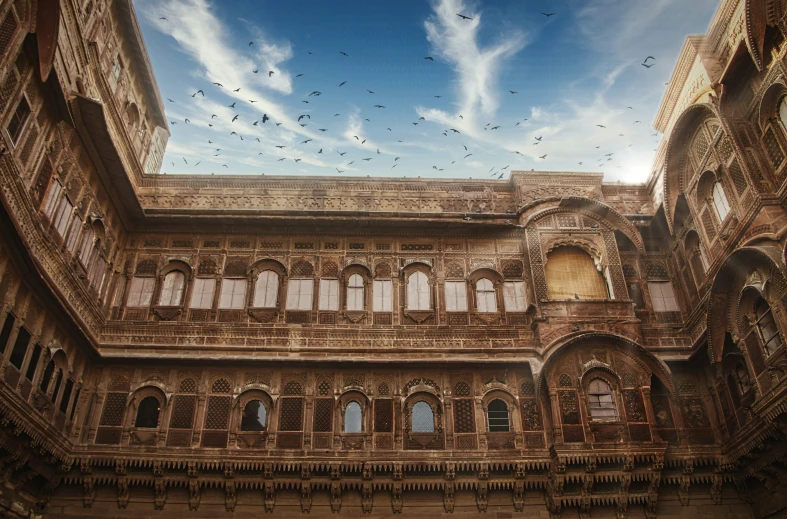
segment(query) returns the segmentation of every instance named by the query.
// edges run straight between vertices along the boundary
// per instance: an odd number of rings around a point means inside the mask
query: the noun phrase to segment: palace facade
[[[160,175],[161,160],[170,131],[131,0],[18,0],[0,2],[0,516],[17,518],[341,516],[474,517],[680,517],[773,518],[787,515],[787,214],[787,1],[722,0],[707,34],[687,38],[653,126],[665,135],[647,184],[604,183],[601,174],[514,171],[506,181]]]

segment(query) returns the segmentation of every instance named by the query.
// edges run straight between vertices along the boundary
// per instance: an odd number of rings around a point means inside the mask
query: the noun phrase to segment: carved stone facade
[[[474,516],[625,517],[778,517],[787,512],[787,270],[785,263],[787,184],[787,6],[778,0],[723,0],[707,35],[688,38],[655,123],[666,136],[646,185],[605,184],[600,175],[565,172],[513,172],[507,181],[189,176],[157,175],[169,129],[130,0],[17,0],[0,6],[0,515],[19,518],[291,516]]]

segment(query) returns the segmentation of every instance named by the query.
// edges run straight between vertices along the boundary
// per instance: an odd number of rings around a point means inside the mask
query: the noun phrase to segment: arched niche
[[[703,122],[711,118],[718,120],[718,115],[715,108],[709,104],[699,103],[688,107],[678,118],[670,135],[666,154],[664,180],[664,195],[665,215],[670,232],[674,234],[677,203],[679,195],[683,193],[686,188],[689,179],[685,178],[686,162],[688,158],[687,154],[694,142],[695,133]]]
[[[725,333],[729,332],[735,342],[742,338],[741,324],[744,317],[741,313],[741,304],[746,302],[744,291],[748,286],[755,289],[765,296],[772,308],[778,308],[787,287],[787,279],[781,259],[782,250],[775,246],[759,245],[742,247],[731,253],[723,263],[712,283],[707,317],[708,350],[712,364],[718,364],[722,358]]]

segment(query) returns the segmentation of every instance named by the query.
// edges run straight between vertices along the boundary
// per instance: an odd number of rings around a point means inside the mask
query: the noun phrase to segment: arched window
[[[608,383],[601,379],[595,379],[588,385],[588,393],[590,417],[595,420],[617,420],[617,413],[613,392]]]
[[[770,307],[766,300],[760,296],[755,306],[755,318],[756,326],[760,336],[766,356],[770,356],[781,347],[782,341]]]
[[[787,131],[787,96],[783,96],[779,104],[779,119],[785,131]]]
[[[712,193],[712,198],[715,209],[720,221],[723,222],[728,214],[730,210],[729,204],[721,182],[717,181],[713,184]]]
[[[344,418],[344,433],[358,433],[362,432],[362,409],[360,404],[355,401],[351,401],[346,406]]]
[[[253,306],[259,308],[275,308],[277,305],[279,285],[279,277],[273,270],[266,270],[259,273],[256,281],[255,288]]]
[[[407,284],[407,310],[430,310],[430,299],[428,279],[426,274],[420,271],[415,271],[408,277]]]
[[[264,403],[259,400],[251,400],[244,406],[241,423],[241,431],[265,431],[267,428],[267,409]]]
[[[597,269],[593,259],[590,255],[579,247],[571,246],[560,246],[549,253],[547,257],[546,272],[548,293],[549,299],[557,300],[566,299],[607,299],[609,296],[606,282],[601,272]]]
[[[358,274],[352,274],[349,278],[347,288],[347,294],[346,307],[348,311],[360,311],[364,310],[364,284],[362,276]]]
[[[414,433],[435,433],[434,418],[434,413],[431,406],[426,402],[422,400],[414,404],[411,414],[411,431]]]
[[[510,418],[507,405],[501,399],[496,399],[489,403],[487,412],[488,420],[489,432],[510,432]]]
[[[739,362],[732,371],[733,377],[737,385],[741,395],[745,395],[751,388],[750,380],[748,370],[743,362]]]
[[[476,284],[476,290],[477,312],[497,312],[496,295],[492,281],[486,278],[480,278]]]
[[[183,273],[179,271],[171,271],[165,276],[159,300],[159,305],[166,306],[178,306],[181,304],[185,283],[185,277]]]
[[[155,428],[158,426],[158,422],[160,410],[160,404],[157,398],[152,396],[148,396],[141,401],[138,408],[135,423],[135,427],[142,428]]]

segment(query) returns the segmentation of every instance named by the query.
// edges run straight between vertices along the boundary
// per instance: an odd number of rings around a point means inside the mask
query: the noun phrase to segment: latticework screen
[[[302,429],[303,398],[282,398],[281,403],[279,426],[279,431],[301,431]]]
[[[126,393],[112,392],[107,394],[99,426],[122,426],[123,414],[124,414],[127,397]]]
[[[472,399],[458,399],[453,402],[454,412],[455,433],[470,433],[475,432],[474,410],[473,401]]]
[[[192,395],[176,395],[173,399],[172,413],[170,423],[170,428],[185,429],[189,429],[193,427],[193,419],[195,406],[196,396]]]
[[[333,398],[319,398],[315,399],[314,412],[314,419],[313,432],[332,432],[332,414],[334,402]]]
[[[392,432],[393,424],[392,418],[393,412],[392,399],[381,399],[379,398],[374,401],[374,432],[385,433]]]
[[[228,421],[232,398],[223,396],[210,396],[207,401],[207,405],[205,423],[205,430],[219,430],[228,428]]]

